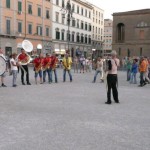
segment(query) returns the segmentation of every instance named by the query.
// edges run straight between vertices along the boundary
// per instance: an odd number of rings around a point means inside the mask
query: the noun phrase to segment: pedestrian
[[[137,82],[136,75],[138,71],[137,59],[134,59],[133,62],[132,66],[131,71],[130,83],[133,84],[131,83],[137,84]],[[133,80],[134,80],[134,81],[133,82]]]
[[[26,79],[27,85],[31,85],[31,83],[29,81],[29,75],[28,64],[27,63],[29,62],[29,58],[30,60],[28,53],[27,55],[25,51],[22,47],[21,51],[21,55],[20,53],[18,57],[18,62],[21,62],[21,67],[20,65],[21,69],[21,77],[22,85],[25,85],[24,78],[24,74],[26,74]]]
[[[1,80],[1,87],[7,87],[4,83],[4,79],[6,75],[4,74],[6,73],[3,74],[0,76]],[[5,57],[3,53],[3,51],[0,46],[0,56],[4,58],[5,62],[6,61]]]
[[[103,81],[103,61],[102,57],[98,57],[96,64],[96,68],[94,77],[93,82],[94,84],[96,81],[97,75],[100,74],[100,79],[102,83]]]
[[[66,80],[66,72],[68,72],[70,78],[70,82],[72,82],[72,78],[71,71],[72,60],[70,56],[69,58],[69,54],[67,52],[64,58],[63,57],[62,63],[64,68],[63,73],[63,82],[67,81]]]
[[[18,65],[16,59],[17,54],[15,52],[14,54],[13,52],[12,57],[10,60],[11,70],[13,78],[12,82],[12,86],[15,87],[17,86],[16,82],[18,71],[18,66],[17,68]]]
[[[104,103],[107,104],[111,104],[111,89],[112,91],[114,100],[117,104],[118,102],[119,104],[118,93],[117,87],[118,83],[117,70],[120,65],[120,62],[118,58],[116,58],[117,53],[116,52],[114,49],[111,53],[111,57],[109,61],[108,59],[108,67],[107,72],[108,70],[107,81],[107,87],[108,85],[107,94],[107,102]]]

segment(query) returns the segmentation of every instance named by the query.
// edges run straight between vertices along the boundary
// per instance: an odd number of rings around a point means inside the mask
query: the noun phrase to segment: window
[[[74,42],[74,33],[72,33],[72,42]]]
[[[63,13],[62,16],[62,24],[65,24],[65,18]]]
[[[119,56],[121,56],[121,48],[119,48]]]
[[[65,41],[64,40],[64,31],[62,31],[61,34],[61,40]]]
[[[76,41],[79,42],[80,42],[79,32],[76,37]]]
[[[76,5],[72,4],[72,12],[76,11],[75,10],[75,6]]]
[[[85,43],[87,43],[87,34],[85,37]]]
[[[60,34],[59,30],[56,30],[56,39],[60,40],[58,39],[60,39]]]
[[[117,41],[120,42],[124,42],[125,36],[125,28],[124,24],[120,23],[117,25]]]
[[[62,0],[62,8],[66,7],[65,6],[65,4],[64,0]]]
[[[41,37],[42,33],[42,27],[41,26],[37,26],[37,35],[40,35]]]
[[[81,13],[79,11],[79,6],[77,6],[77,14]]]
[[[50,15],[49,10],[46,10],[46,18],[49,19],[50,17]]]
[[[6,8],[10,8],[10,0],[6,0]]]
[[[75,27],[75,20],[73,18],[72,22],[72,26]]]
[[[81,22],[81,29],[85,28],[84,27],[83,22]]]
[[[46,36],[49,36],[49,29],[50,28],[46,27]]]
[[[84,42],[84,38],[82,33],[81,38],[81,43],[83,43]]]
[[[18,22],[18,33],[22,33],[22,22]]]
[[[89,35],[89,41],[88,39],[90,45],[91,43],[91,37]]]
[[[67,41],[70,41],[70,33],[67,33]]]
[[[21,13],[22,9],[22,2],[20,1],[18,1],[18,11],[20,11]]]
[[[77,28],[79,28],[79,20],[77,20]]]
[[[140,34],[139,32],[140,36],[140,39],[144,39],[145,36],[144,31],[145,30],[140,30]]]
[[[140,56],[144,55],[143,54],[143,50],[141,46],[140,51]]]
[[[91,24],[89,24],[89,31],[91,31]]]
[[[87,22],[85,25],[85,30],[87,30]]]
[[[38,17],[41,17],[41,9],[42,8],[38,7]]]
[[[56,12],[56,22],[59,22],[59,14],[60,13]]]
[[[81,8],[81,15],[83,15],[84,11],[83,13],[83,8]]]
[[[59,0],[56,0],[56,5],[59,5]]]
[[[87,10],[85,10],[85,15],[87,18]]]
[[[32,5],[30,3],[28,6],[28,14],[32,14]]]
[[[130,49],[128,49],[127,52],[127,56],[130,57]]]
[[[89,18],[91,18],[91,12],[89,10]]]
[[[10,30],[11,26],[11,22],[8,18],[6,21],[6,32],[7,34],[11,34],[11,28]]]
[[[28,24],[28,34],[32,34],[32,24]]]

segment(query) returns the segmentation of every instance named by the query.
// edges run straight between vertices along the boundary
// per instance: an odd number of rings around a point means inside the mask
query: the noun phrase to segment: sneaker
[[[13,85],[13,87],[17,87],[17,85]]]
[[[105,102],[105,104],[111,104],[111,102],[107,102],[109,101]]]
[[[27,85],[31,85],[32,84],[28,82]]]
[[[7,87],[3,82],[1,86],[3,87]]]
[[[22,81],[22,85],[25,85],[24,81],[23,83]]]

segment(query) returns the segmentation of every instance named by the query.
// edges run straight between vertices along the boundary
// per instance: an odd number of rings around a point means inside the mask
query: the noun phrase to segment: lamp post
[[[69,49],[70,35],[70,22],[73,18],[73,16],[72,16],[74,11],[74,7],[71,6],[70,0],[68,0],[66,5],[65,7],[64,0],[62,6],[64,8],[61,9],[63,17],[64,19],[66,14],[67,15],[67,19],[68,31],[67,35],[68,47],[68,52],[71,52],[71,49]]]

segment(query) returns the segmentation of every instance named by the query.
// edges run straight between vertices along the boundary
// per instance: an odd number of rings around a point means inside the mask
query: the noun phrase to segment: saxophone
[[[49,69],[50,65],[50,62],[49,61],[43,69],[44,72],[46,70]]]
[[[38,73],[41,69],[42,71],[42,59],[38,67],[35,67],[35,72]]]

